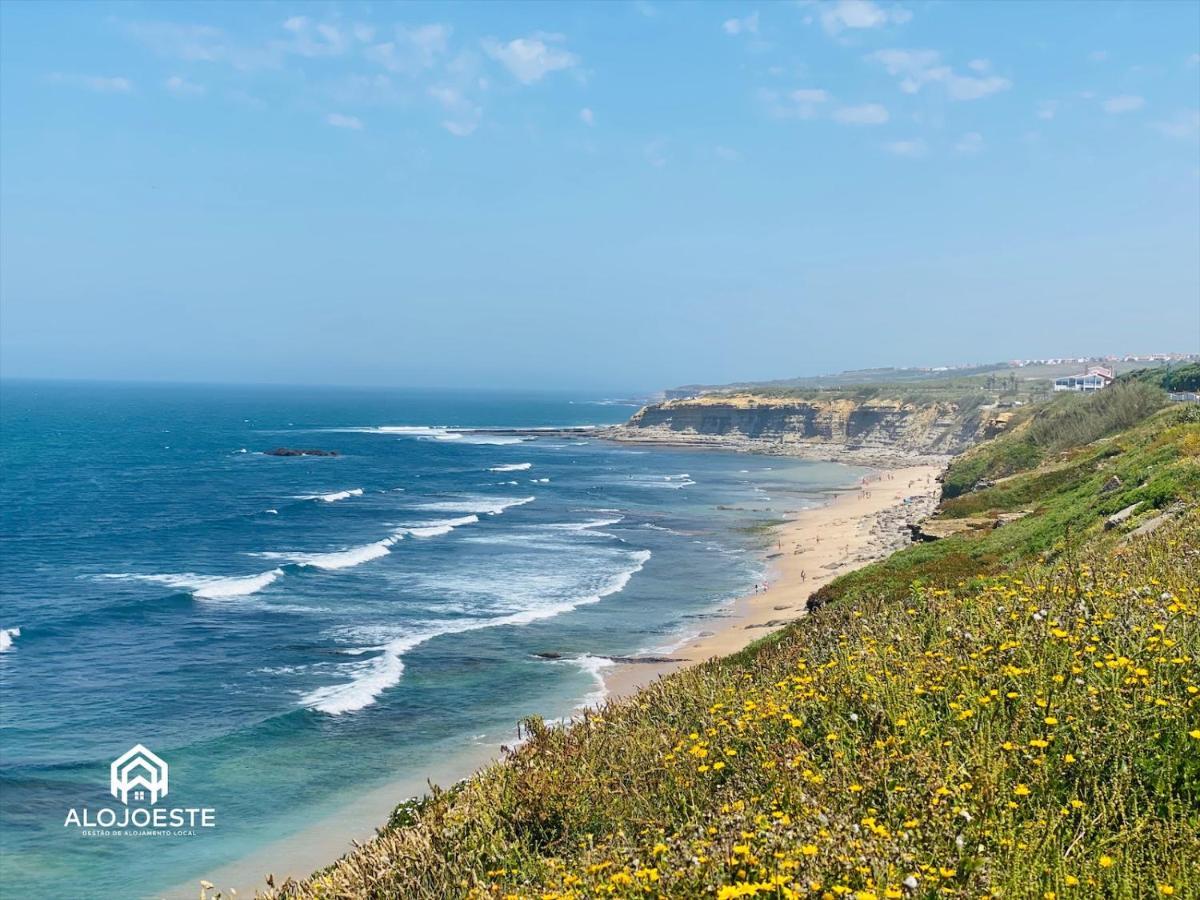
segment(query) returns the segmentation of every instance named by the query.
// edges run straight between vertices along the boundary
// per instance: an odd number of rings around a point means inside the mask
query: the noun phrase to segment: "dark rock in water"
[[[308,448],[304,449],[287,448],[281,447],[265,451],[265,455],[284,457],[309,456],[330,457],[338,456],[338,452],[330,450]]]
[[[1116,490],[1122,486],[1123,482],[1118,476],[1114,474],[1103,485],[1100,490],[1100,494],[1106,494]]]
[[[562,653],[552,652],[539,652],[532,655],[538,658],[549,660],[558,660],[563,658]]]
[[[653,664],[666,663],[687,662],[686,658],[680,658],[660,656],[640,656],[632,657],[614,656],[609,658],[612,662],[621,664],[632,663],[638,663]]]

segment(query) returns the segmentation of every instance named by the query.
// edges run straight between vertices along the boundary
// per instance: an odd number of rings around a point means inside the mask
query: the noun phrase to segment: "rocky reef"
[[[605,430],[604,436],[615,440],[697,446],[860,462],[877,465],[910,463],[916,460],[940,461],[1004,430],[1010,411],[988,406],[964,406],[948,401],[916,403],[884,399],[859,400],[843,397],[806,399],[750,394],[734,394],[675,399],[643,407],[624,425]]]
[[[264,451],[264,455],[283,457],[311,456],[328,457],[339,456],[337,451],[313,448],[292,448],[280,447]]]

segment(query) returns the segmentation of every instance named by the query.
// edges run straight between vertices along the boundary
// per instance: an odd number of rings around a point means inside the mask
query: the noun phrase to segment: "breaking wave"
[[[522,498],[471,496],[465,496],[460,498],[429,502],[417,505],[412,508],[428,511],[455,511],[476,514],[497,515],[512,507],[526,504],[534,501],[537,497],[531,496]]]
[[[0,628],[0,652],[8,651],[13,645],[16,638],[20,637],[21,631],[19,627],[11,628]]]
[[[252,575],[236,576],[214,576],[191,573],[165,574],[114,573],[97,576],[103,579],[133,581],[162,585],[190,593],[194,598],[220,600],[249,596],[261,591],[284,574],[283,569],[275,568],[268,571]]]
[[[362,496],[364,492],[362,488],[356,488],[340,491],[320,494],[298,495],[293,499],[306,500],[317,500],[329,503],[335,502],[357,496]]]
[[[352,663],[349,667],[350,679],[341,683],[318,688],[302,696],[301,704],[313,710],[331,715],[338,715],[358,710],[373,704],[379,695],[399,681],[404,671],[403,654],[434,637],[508,625],[524,625],[568,612],[580,606],[598,602],[604,597],[622,591],[633,576],[642,569],[652,554],[647,549],[626,554],[629,566],[615,574],[595,592],[566,598],[550,603],[538,603],[535,598],[527,607],[515,609],[495,617],[437,623],[377,645],[343,649],[343,653],[356,656],[374,654],[369,659]],[[531,596],[540,599],[540,594],[534,591]]]

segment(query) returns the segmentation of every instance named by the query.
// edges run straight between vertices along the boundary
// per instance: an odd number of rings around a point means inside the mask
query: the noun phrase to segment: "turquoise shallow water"
[[[828,488],[853,483],[860,471],[830,464],[616,445],[599,439],[465,433],[455,428],[584,425],[623,421],[634,409],[597,398],[549,394],[9,383],[0,385],[3,484],[0,547],[0,851],[4,895],[28,897],[147,897],[254,851],[353,801],[355,794],[431,769],[456,752],[511,738],[514,721],[530,713],[559,718],[597,694],[603,655],[652,651],[702,629],[704,614],[743,591],[761,573],[752,526],[814,501]],[[212,808],[217,824],[191,835],[90,836],[63,823],[70,808],[124,807],[109,794],[109,762],[138,742],[160,755],[170,766],[170,792],[157,806]],[[261,452],[280,445],[337,449],[338,457],[276,458]],[[570,658],[551,662],[534,655],[548,650]]]

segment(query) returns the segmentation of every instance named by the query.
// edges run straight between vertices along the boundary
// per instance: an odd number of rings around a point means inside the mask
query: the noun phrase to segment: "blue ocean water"
[[[592,425],[623,421],[634,408],[596,398],[558,394],[3,382],[0,386],[0,630],[0,889],[7,897],[151,897],[290,834],[403,774],[418,775],[457,751],[508,736],[521,716],[563,717],[598,694],[602,657],[659,649],[704,628],[703,616],[761,576],[755,525],[817,500],[823,490],[853,483],[862,472],[838,465],[614,444],[593,437],[517,436],[455,429]],[[63,824],[68,808],[109,805],[109,762],[138,742],[170,761],[170,805],[214,807],[218,825],[192,836],[90,837]],[[329,448],[337,457],[274,457],[261,452],[277,446]]]

